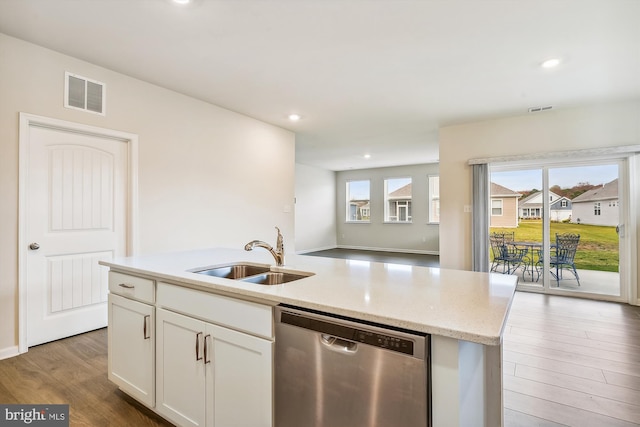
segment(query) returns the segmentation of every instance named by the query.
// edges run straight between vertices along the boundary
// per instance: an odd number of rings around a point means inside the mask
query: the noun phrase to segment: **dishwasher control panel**
[[[397,351],[406,354],[412,355],[414,350],[414,342],[406,339],[388,335],[385,335],[368,331],[356,330],[354,340],[359,342],[378,347]]]
[[[280,318],[280,322],[291,325],[314,331],[331,336],[380,348],[405,354],[414,356],[416,351],[415,345],[415,341],[410,338],[406,338],[400,335],[411,336],[408,334],[403,334],[393,335],[391,330],[390,333],[381,333],[374,330],[379,328],[372,327],[369,331],[364,325],[347,322],[343,320],[329,321],[333,319],[320,318],[310,315],[284,310],[281,311]],[[424,339],[422,336],[416,336],[419,338]]]

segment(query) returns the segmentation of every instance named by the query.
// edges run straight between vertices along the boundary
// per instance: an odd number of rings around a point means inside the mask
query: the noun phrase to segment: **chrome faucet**
[[[260,247],[266,249],[271,253],[275,260],[277,266],[283,266],[285,261],[284,245],[283,241],[283,237],[278,227],[275,227],[278,233],[276,247],[275,251],[272,246],[265,242],[258,240],[254,240],[246,244],[244,248],[247,251],[251,251],[256,247]]]

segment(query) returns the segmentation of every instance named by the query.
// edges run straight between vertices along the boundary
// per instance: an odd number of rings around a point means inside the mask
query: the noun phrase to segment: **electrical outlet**
[[[472,206],[470,205],[464,205],[464,213],[471,213],[472,211]]]

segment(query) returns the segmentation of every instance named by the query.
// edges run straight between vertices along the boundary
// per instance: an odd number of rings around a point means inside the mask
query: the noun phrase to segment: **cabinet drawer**
[[[136,276],[110,271],[109,274],[109,288],[110,292],[116,294],[141,301],[153,304],[155,302],[154,293],[154,280],[142,278]]]
[[[157,292],[157,305],[175,311],[210,322],[244,332],[270,339],[273,339],[273,308],[269,306],[219,295],[166,283],[159,282]]]

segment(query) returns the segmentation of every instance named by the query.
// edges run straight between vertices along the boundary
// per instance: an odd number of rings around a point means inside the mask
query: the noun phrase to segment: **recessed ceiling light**
[[[551,58],[545,61],[540,65],[544,68],[553,68],[559,65],[561,61],[559,58]]]
[[[363,156],[365,159],[368,159],[372,156],[370,154],[366,154]]]
[[[301,119],[301,116],[298,114],[291,114],[288,116],[289,120],[293,121],[297,121]]]
[[[192,1],[190,0],[172,0],[173,2],[177,4],[184,5],[188,4]]]

